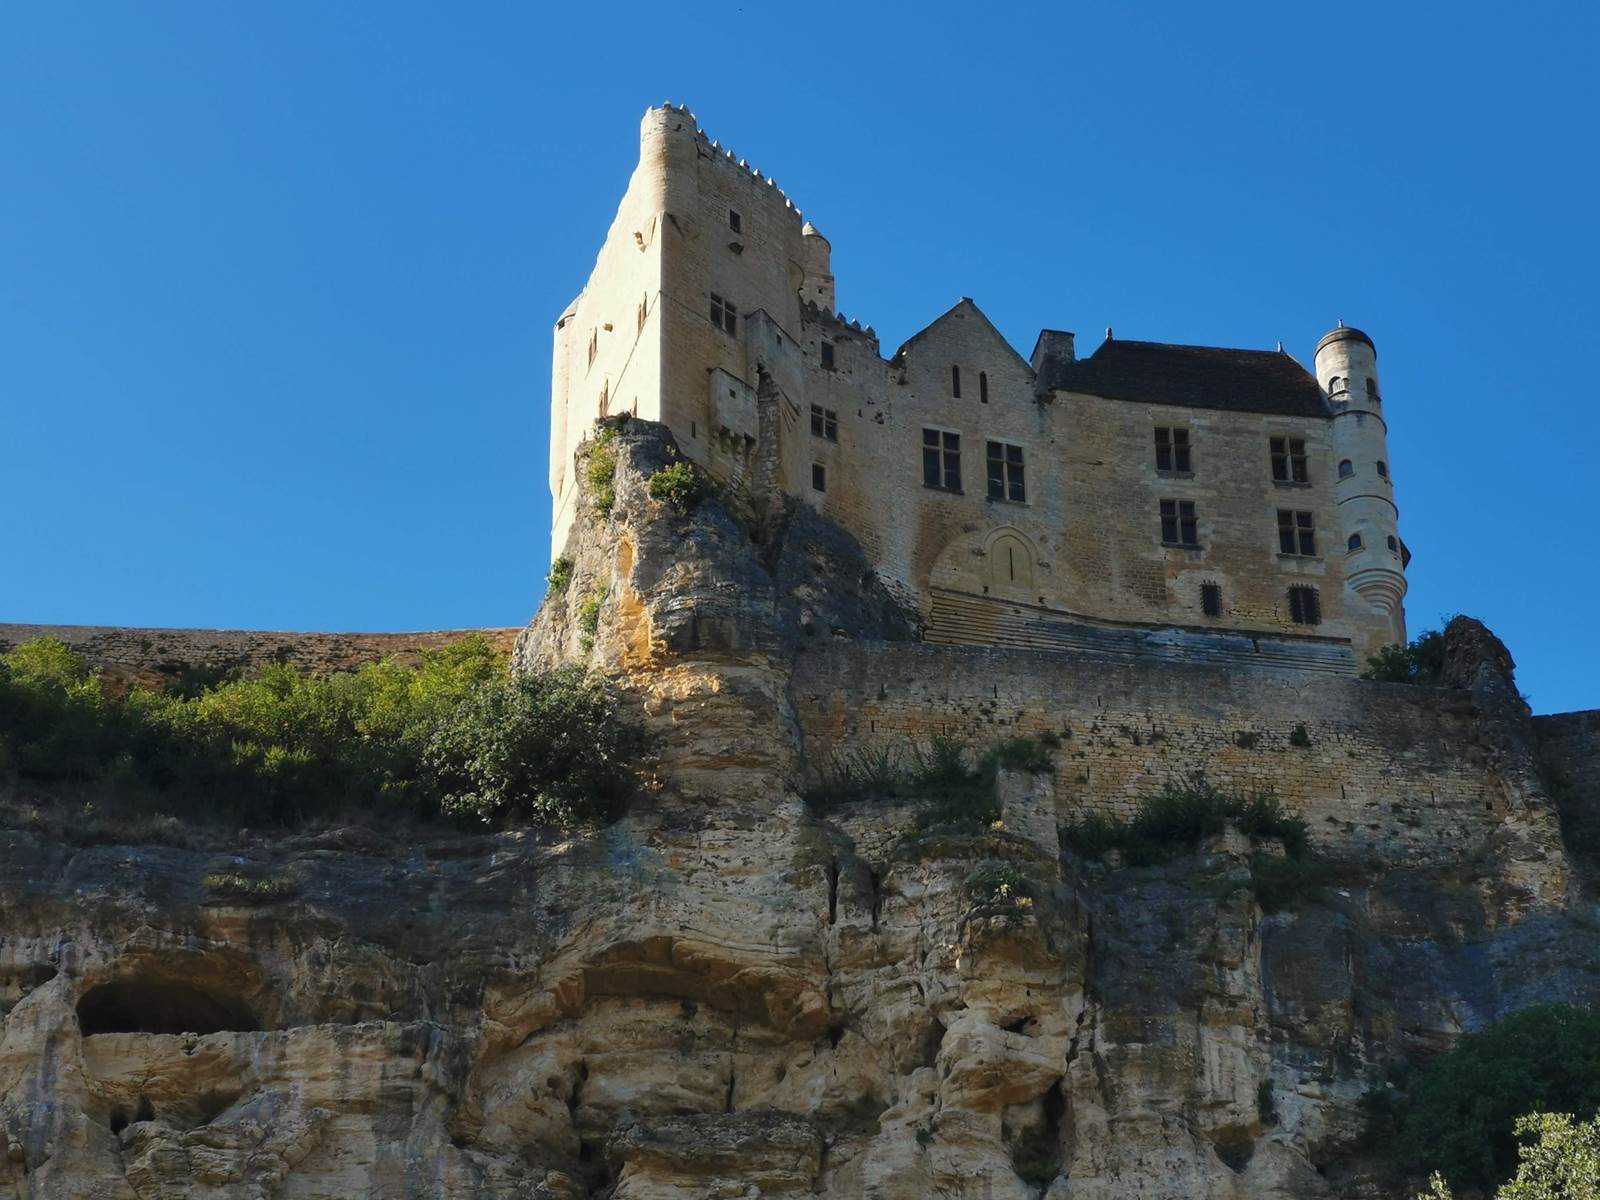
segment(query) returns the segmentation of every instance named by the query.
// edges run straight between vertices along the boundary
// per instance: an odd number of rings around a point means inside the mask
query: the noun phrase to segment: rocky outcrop
[[[566,839],[525,834],[401,840],[365,835],[248,839],[224,848],[68,847],[23,830],[0,841],[4,1037],[0,1044],[0,1197],[679,1197],[819,1194],[846,1197],[1349,1197],[1386,1195],[1357,1150],[1361,1097],[1448,1045],[1459,1033],[1539,1000],[1595,998],[1593,934],[1562,908],[1539,904],[1494,860],[1423,872],[1334,867],[1337,881],[1284,911],[1266,915],[1250,891],[1249,844],[1234,834],[1165,867],[1115,870],[1060,855],[1005,827],[974,836],[917,836],[914,803],[849,808],[823,820],[790,796],[743,808],[659,794],[606,832]],[[277,882],[253,903],[213,892],[219,871]],[[1031,894],[994,889],[983,865],[1005,865]]]
[[[1316,873],[1263,907],[1256,867],[1284,849],[1230,831],[1160,866],[1120,867],[1062,851],[1061,830],[1078,818],[1046,772],[997,770],[993,814],[958,827],[926,821],[926,794],[809,808],[798,795],[831,748],[800,734],[792,666],[814,644],[915,634],[852,543],[800,509],[779,520],[742,521],[738,499],[705,501],[682,515],[649,495],[648,478],[675,458],[664,429],[633,421],[617,429],[610,513],[587,507],[574,526],[569,575],[518,643],[524,669],[581,661],[606,673],[661,735],[662,754],[625,816],[604,830],[457,833],[339,829],[295,836],[193,833],[194,845],[77,845],[37,819],[0,833],[0,1200],[447,1198],[454,1200],[676,1200],[786,1196],[1011,1200],[1376,1200],[1409,1195],[1362,1148],[1363,1102],[1471,1030],[1538,1001],[1600,999],[1589,902],[1572,882],[1547,783],[1553,776],[1496,640],[1476,624],[1452,625],[1441,722],[1393,726],[1449,730],[1462,747],[1383,747],[1334,728],[1321,752],[1358,758],[1364,796],[1317,845]],[[1077,801],[1088,803],[1116,763],[1168,736],[1195,754],[1219,736],[1148,711],[1099,732],[1047,725]],[[956,707],[927,729],[1032,729],[996,682],[976,707],[942,676],[908,679],[920,650],[881,682],[881,714],[912,730],[906,695]],[[1388,860],[1348,828],[1440,799],[1415,786],[1418,770],[1473,786],[1447,825],[1405,828],[1427,850]],[[1237,740],[1259,723],[1296,754],[1310,735],[1291,710],[1252,714],[1248,726],[1201,684],[1177,691]],[[1587,798],[1593,759],[1577,725],[1557,730],[1564,792]],[[1113,694],[1092,665],[1065,678],[1098,713]],[[1300,706],[1325,684],[1309,679],[1262,692]]]

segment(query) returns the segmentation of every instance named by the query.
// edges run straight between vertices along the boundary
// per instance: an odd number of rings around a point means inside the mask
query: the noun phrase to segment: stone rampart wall
[[[1220,786],[1249,793],[1270,789],[1310,823],[1313,841],[1347,853],[1380,855],[1396,864],[1463,860],[1483,845],[1511,810],[1541,802],[1499,770],[1467,691],[1374,683],[1330,676],[1166,663],[1108,663],[1021,651],[941,646],[852,644],[827,647],[801,656],[791,690],[813,771],[835,753],[867,745],[953,735],[979,748],[1014,735],[1056,732],[1064,740],[1056,753],[1055,802],[1059,821],[1069,824],[1091,810],[1124,819],[1164,783],[1201,773]]]
[[[247,673],[270,663],[285,662],[307,672],[321,673],[350,670],[387,657],[415,664],[420,650],[438,648],[474,633],[484,635],[495,648],[509,655],[520,628],[392,633],[313,633],[56,625],[0,624],[0,654],[34,638],[57,637],[115,685],[159,685],[182,665],[239,668]]]

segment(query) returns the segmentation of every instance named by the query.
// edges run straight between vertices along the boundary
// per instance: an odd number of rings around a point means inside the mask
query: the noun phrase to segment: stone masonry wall
[[[158,686],[173,672],[168,664],[187,664],[253,670],[279,661],[309,672],[324,673],[349,670],[387,657],[415,664],[420,650],[439,648],[474,633],[483,635],[496,649],[509,655],[520,629],[510,628],[402,633],[315,633],[21,624],[0,624],[0,654],[36,637],[57,637],[117,686]]]
[[[1249,793],[1270,789],[1310,824],[1313,841],[1346,854],[1380,856],[1398,864],[1464,861],[1507,821],[1532,811],[1534,824],[1548,823],[1549,813],[1487,740],[1470,692],[1279,672],[1245,671],[1185,664],[1101,663],[1016,651],[910,645],[855,645],[817,648],[800,656],[790,691],[814,771],[834,754],[867,745],[955,736],[977,749],[1017,734],[1059,733],[1054,790],[1058,821],[1069,825],[1091,810],[1122,819],[1165,783],[1201,772],[1216,785]]]

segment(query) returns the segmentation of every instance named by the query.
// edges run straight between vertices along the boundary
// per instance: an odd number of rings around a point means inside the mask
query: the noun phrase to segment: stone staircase
[[[1068,653],[1082,657],[1111,661],[1158,660],[1236,667],[1263,668],[1352,676],[1358,671],[1354,652],[1346,641],[1331,639],[1293,638],[1180,628],[1095,626],[1037,606],[934,589],[925,640],[935,643]]]

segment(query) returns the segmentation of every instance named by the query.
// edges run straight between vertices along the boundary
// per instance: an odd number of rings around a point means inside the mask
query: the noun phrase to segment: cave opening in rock
[[[82,1035],[89,1036],[106,1033],[205,1034],[226,1031],[255,1031],[262,1027],[245,1002],[215,990],[175,979],[131,977],[109,981],[88,990],[77,1003],[77,1014]]]

